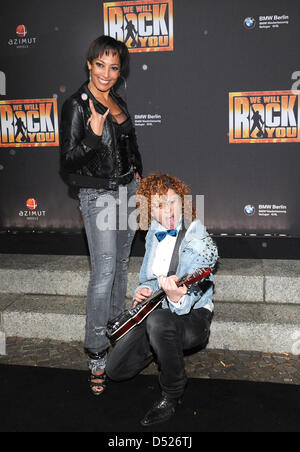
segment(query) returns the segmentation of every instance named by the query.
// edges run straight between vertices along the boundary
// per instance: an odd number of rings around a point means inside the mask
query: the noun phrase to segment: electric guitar
[[[154,311],[162,302],[166,295],[163,289],[160,289],[145,300],[137,305],[136,307],[125,311],[119,316],[107,324],[107,336],[112,342],[116,342],[128,333],[132,329],[144,321],[150,313]],[[184,285],[189,288],[197,282],[201,282],[211,274],[212,270],[208,268],[206,269],[200,269],[193,273],[182,277],[176,284],[179,287]]]

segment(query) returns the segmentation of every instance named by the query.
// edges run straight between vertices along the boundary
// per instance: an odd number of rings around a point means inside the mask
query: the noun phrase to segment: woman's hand
[[[188,290],[186,286],[184,284],[182,287],[178,287],[176,283],[179,281],[178,276],[174,275],[167,278],[162,276],[159,279],[160,284],[162,288],[165,292],[169,300],[175,303],[179,302],[181,298],[185,295],[186,295]]]
[[[90,98],[89,102],[91,113],[91,117],[88,119],[87,124],[88,126],[90,123],[90,126],[95,135],[102,136],[105,121],[109,113],[109,109],[108,108],[104,115],[102,115],[96,112],[93,102]]]
[[[152,290],[148,288],[145,287],[140,289],[136,292],[136,297],[133,306],[134,309],[138,304],[146,299],[152,295]]]

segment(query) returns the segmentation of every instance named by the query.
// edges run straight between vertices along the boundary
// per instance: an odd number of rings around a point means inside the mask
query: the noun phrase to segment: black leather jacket
[[[91,93],[85,83],[76,93],[66,100],[63,106],[61,120],[61,173],[70,185],[85,188],[103,188],[117,190],[120,184],[125,185],[133,179],[135,170],[142,176],[143,169],[136,139],[135,131],[130,119],[130,126],[126,134],[122,136],[122,146],[124,146],[129,165],[135,169],[122,178],[118,171],[121,165],[120,144],[117,138],[114,124],[110,115],[106,119],[102,136],[98,136],[94,134],[87,122],[91,114],[88,97],[93,100],[96,111],[103,115],[107,108],[97,101]],[[126,104],[120,97],[111,92],[110,94],[129,119],[130,117]]]

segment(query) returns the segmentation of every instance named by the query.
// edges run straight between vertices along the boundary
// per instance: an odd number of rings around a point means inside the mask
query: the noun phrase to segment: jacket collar
[[[92,99],[94,102],[99,108],[100,112],[104,114],[106,112],[107,108],[102,103],[97,100],[91,92],[88,87],[89,82],[85,82],[79,89],[78,92],[80,96],[84,93],[88,95],[88,97]],[[124,113],[128,116],[128,112],[125,106],[120,97],[113,92],[113,90],[111,90],[109,94],[116,104],[121,108]]]

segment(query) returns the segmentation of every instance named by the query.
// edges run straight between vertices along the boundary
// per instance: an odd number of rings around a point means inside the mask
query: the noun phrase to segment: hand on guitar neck
[[[179,302],[182,297],[186,294],[188,290],[186,286],[178,287],[177,283],[179,282],[178,276],[174,275],[169,277],[164,277],[162,276],[158,279],[161,286],[169,300],[175,303]],[[136,298],[134,302],[133,307],[134,308],[141,302],[145,300],[152,295],[152,290],[148,288],[140,288],[136,294]]]
[[[178,287],[179,281],[178,276],[174,275],[169,277],[165,277],[161,276],[159,279],[160,284],[162,289],[163,289],[167,296],[170,301],[174,303],[178,303],[181,299],[181,298],[187,294],[188,290],[186,286],[184,285],[179,285]]]

